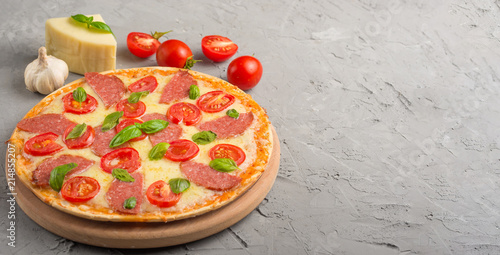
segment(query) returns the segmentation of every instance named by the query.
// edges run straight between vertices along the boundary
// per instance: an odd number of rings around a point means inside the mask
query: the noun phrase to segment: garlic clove
[[[68,77],[69,71],[67,64],[62,60],[59,59],[52,56],[48,56],[46,52],[46,48],[42,46],[38,51],[38,58],[32,62],[26,67],[24,75],[26,87],[29,90],[33,92],[38,92],[42,94],[49,94],[54,91],[63,86],[65,81]]]

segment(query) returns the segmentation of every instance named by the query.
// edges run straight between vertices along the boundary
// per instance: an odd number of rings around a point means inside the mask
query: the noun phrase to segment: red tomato
[[[153,76],[147,76],[135,82],[128,86],[128,90],[131,92],[135,92],[148,91],[151,93],[155,90],[158,85],[157,79]]]
[[[169,32],[161,33],[155,32],[155,34],[151,35],[145,33],[139,32],[131,32],[127,37],[127,45],[130,52],[136,56],[144,58],[151,56],[155,53],[160,45],[159,38]]]
[[[95,138],[95,132],[91,125],[87,125],[87,127],[85,133],[81,136],[77,138],[71,139],[66,139],[66,138],[76,125],[76,124],[69,126],[65,131],[63,135],[63,141],[69,149],[80,149],[89,147],[93,142]]]
[[[238,46],[228,38],[217,35],[211,35],[209,36],[205,36],[202,40],[202,51],[206,57],[215,62],[221,62],[226,60],[233,56],[237,52]]]
[[[173,206],[178,203],[181,197],[182,193],[177,194],[172,191],[168,183],[162,180],[159,180],[150,185],[147,190],[146,194],[147,198],[150,203],[159,207],[169,207]]]
[[[225,109],[235,102],[235,97],[222,91],[212,91],[202,95],[197,101],[197,104],[200,109],[205,112],[212,113],[219,112]]]
[[[87,95],[87,97],[85,101],[81,103],[73,99],[73,93],[69,93],[63,97],[64,108],[66,113],[67,112],[77,114],[83,114],[93,112],[96,108],[98,104],[97,100],[93,97],[89,95]]]
[[[136,123],[144,123],[140,120],[136,119],[123,119],[123,120],[119,122],[119,123],[116,127],[116,132],[120,132],[122,130],[126,127],[132,125]],[[142,133],[142,135],[138,137],[134,138],[128,141],[139,141],[144,139],[148,136],[144,133]]]
[[[84,202],[89,200],[96,196],[99,192],[100,186],[97,180],[93,178],[84,176],[77,176],[70,179],[64,183],[61,189],[61,196],[66,200],[72,202]]]
[[[118,168],[124,169],[131,173],[138,169],[141,165],[141,160],[139,154],[135,149],[128,147],[125,148],[117,149],[110,152],[104,155],[101,159],[100,165],[102,169],[106,172],[111,173],[113,169]]]
[[[62,149],[64,147],[54,141],[58,138],[58,135],[51,132],[47,132],[49,133],[44,133],[33,137],[28,140],[25,144],[24,151],[28,154],[35,156],[43,156],[52,154]]]
[[[197,123],[201,120],[201,113],[199,109],[196,105],[189,103],[184,102],[180,102],[173,105],[168,109],[167,113],[167,117],[172,123],[178,124],[183,121],[185,125],[189,126],[193,125]]]
[[[123,117],[130,118],[134,118],[139,117],[144,114],[146,110],[146,106],[143,102],[139,101],[136,103],[132,104],[128,102],[128,99],[124,99],[117,103],[116,107],[117,111],[123,111],[124,113]]]
[[[239,87],[239,88],[243,90],[247,90],[252,88],[256,86],[260,80],[262,76],[263,70],[261,63],[255,58],[251,56],[242,56],[233,60],[229,65],[227,71],[227,76],[228,82]]]
[[[193,142],[189,140],[183,139],[179,139],[181,140],[177,140],[170,142],[170,146],[167,150],[165,157],[170,160],[175,161],[185,161],[189,160],[193,158],[197,155],[199,151],[199,147]]]
[[[160,45],[156,53],[156,57],[158,65],[161,66],[173,67],[182,68],[185,66],[187,59],[193,55],[189,47],[183,42],[175,39],[171,39],[164,42]]]
[[[209,155],[212,160],[216,158],[228,158],[233,159],[236,163],[238,165],[242,164],[245,160],[246,156],[243,150],[240,148],[234,145],[228,144],[219,144],[215,146],[209,151]]]

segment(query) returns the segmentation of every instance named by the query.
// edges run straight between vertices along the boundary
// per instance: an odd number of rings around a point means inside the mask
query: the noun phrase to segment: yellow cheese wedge
[[[45,36],[47,53],[65,61],[69,67],[69,71],[80,74],[87,72],[100,72],[115,69],[116,65],[116,54],[117,42],[112,34],[98,30],[92,27],[88,28],[86,24],[78,22],[69,17],[62,18],[52,18],[47,20],[45,26]],[[93,21],[99,21],[104,22],[100,14],[93,15]]]

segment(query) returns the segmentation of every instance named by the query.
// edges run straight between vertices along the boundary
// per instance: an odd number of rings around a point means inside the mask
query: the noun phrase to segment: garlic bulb
[[[67,64],[64,61],[52,56],[47,56],[46,48],[42,46],[38,51],[38,58],[32,62],[26,67],[24,75],[26,85],[27,89],[33,92],[38,92],[42,94],[48,94],[63,86],[65,81],[68,76],[69,72]]]

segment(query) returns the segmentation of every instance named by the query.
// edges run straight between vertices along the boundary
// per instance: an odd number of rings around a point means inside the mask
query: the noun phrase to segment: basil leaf
[[[192,140],[196,143],[202,145],[208,144],[215,140],[217,136],[216,133],[215,133],[211,131],[202,131],[197,133],[192,136]]]
[[[79,14],[71,16],[75,21],[87,24],[87,28],[91,28],[89,27],[91,26],[99,30],[100,30],[111,33],[115,38],[117,38],[116,37],[109,26],[106,24],[102,22],[98,21],[93,21],[93,17],[91,16],[88,17],[82,14]]]
[[[238,111],[234,109],[231,109],[227,111],[226,114],[230,117],[237,119],[239,117],[239,113]]]
[[[172,191],[176,194],[178,194],[185,191],[186,190],[190,187],[190,183],[187,179],[179,178],[169,179],[169,184]]]
[[[91,22],[90,25],[97,29],[105,31],[110,33],[114,35],[114,34],[109,26],[103,22],[97,21],[93,22]]]
[[[128,172],[127,170],[118,168],[116,168],[112,170],[112,176],[117,179],[121,181],[128,182],[134,182],[135,180]]]
[[[158,160],[162,159],[170,146],[170,144],[169,143],[161,142],[157,144],[156,144],[149,153],[149,158],[151,161]]]
[[[189,89],[189,98],[192,100],[194,100],[198,98],[199,96],[200,98],[200,91],[198,86],[196,85],[191,85]]]
[[[65,175],[70,171],[78,166],[78,164],[74,163],[70,163],[62,165],[56,167],[50,172],[49,183],[50,187],[54,190],[58,192],[61,190]]]
[[[65,139],[67,140],[70,139],[75,139],[80,137],[85,133],[87,129],[87,125],[84,123],[83,123],[75,126],[69,133],[66,137]]]
[[[214,169],[221,172],[231,172],[237,169],[238,169],[238,167],[235,161],[229,158],[216,158],[211,161],[210,160],[209,166]]]
[[[132,104],[138,103],[141,97],[149,94],[149,91],[145,90],[147,91],[136,92],[132,93],[130,96],[129,95],[128,102]]]
[[[135,197],[131,197],[127,199],[124,202],[123,207],[126,209],[134,209],[136,205],[136,199]]]
[[[134,124],[141,130],[145,133],[150,134],[155,133],[162,130],[168,126],[169,122],[162,120],[158,119],[154,119],[154,120],[147,121],[143,123],[139,124]]]
[[[119,119],[123,116],[124,112],[122,111],[117,111],[119,112],[114,112],[106,116],[101,127],[101,131],[104,132],[105,132],[112,129],[113,128],[119,123]]]
[[[78,102],[84,102],[87,98],[87,94],[85,90],[81,87],[79,87],[73,91],[72,96],[73,94],[73,99]]]
[[[135,125],[131,125],[126,127],[114,136],[110,142],[109,145],[110,148],[116,147],[134,138],[138,137],[142,135],[142,131],[136,126]]]
[[[70,17],[72,18],[76,21],[83,23],[89,24],[93,20],[93,17],[91,17],[90,18],[84,15],[82,14],[77,14]],[[92,19],[89,19],[91,18],[92,18]]]

